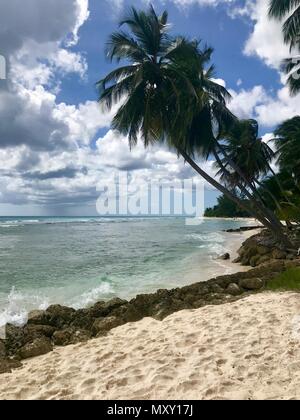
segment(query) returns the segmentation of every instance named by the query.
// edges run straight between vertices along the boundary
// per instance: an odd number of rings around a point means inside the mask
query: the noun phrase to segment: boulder
[[[234,283],[232,283],[227,287],[226,292],[226,293],[232,296],[237,296],[241,294],[242,294],[242,292],[238,285]]]
[[[90,309],[79,309],[74,315],[73,320],[71,323],[71,327],[75,329],[90,330],[94,322],[95,318],[91,316],[91,314]]]
[[[21,367],[22,365],[20,361],[8,359],[6,358],[0,358],[0,374],[9,373],[11,373],[13,369],[15,369]]]
[[[31,311],[28,315],[28,319],[27,324],[37,324],[42,325],[44,324],[45,316],[45,311],[39,310],[33,310],[35,311]]]
[[[259,278],[247,278],[249,279],[244,279],[240,280],[239,285],[242,289],[249,290],[259,290],[263,288],[264,286],[264,282]]]
[[[9,356],[12,355],[16,354],[16,353],[25,343],[25,337],[23,328],[10,324],[7,324],[5,328],[5,336],[6,338],[5,343],[6,347],[6,351]]]
[[[71,323],[76,312],[74,309],[66,307],[59,305],[51,305],[46,311],[47,324],[53,326],[57,328],[62,328]]]
[[[52,351],[53,349],[52,343],[51,343],[50,339],[49,339],[45,337],[41,338],[36,338],[33,342],[25,344],[18,352],[18,356],[22,359],[26,359],[35,357],[46,354]]]
[[[24,342],[26,343],[31,342],[38,338],[44,337],[51,338],[55,331],[55,328],[47,325],[38,325],[31,324],[27,325],[23,328],[24,334]]]
[[[125,323],[121,320],[115,317],[108,317],[104,318],[96,319],[93,325],[92,329],[92,333],[94,336],[98,336],[106,334],[106,333],[112,329],[124,324]]]
[[[117,298],[116,298],[106,302],[99,302],[97,303],[89,309],[89,315],[94,318],[99,318],[107,316],[116,309],[117,309],[122,306],[127,304],[128,302],[124,300]]]

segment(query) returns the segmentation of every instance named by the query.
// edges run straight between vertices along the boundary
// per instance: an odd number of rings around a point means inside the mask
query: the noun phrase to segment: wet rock
[[[28,343],[24,346],[18,351],[18,354],[21,359],[26,359],[35,357],[46,354],[52,351],[53,347],[51,342],[49,338],[43,337],[45,338],[38,338],[33,341],[34,342]]]
[[[247,278],[249,279],[244,279],[240,280],[239,285],[242,288],[246,290],[259,290],[263,288],[264,284],[264,282],[259,278]]]
[[[124,324],[125,323],[121,320],[115,317],[105,317],[107,318],[102,318],[95,320],[95,321],[92,328],[92,335],[97,336],[105,334],[112,329]]]
[[[28,324],[34,324],[43,325],[44,323],[44,321],[45,311],[39,310],[33,310],[35,311],[31,311],[28,315]]]
[[[0,374],[9,373],[11,373],[13,369],[16,369],[22,366],[21,362],[16,360],[13,360],[5,358],[0,358]]]
[[[238,285],[236,283],[232,283],[227,287],[226,292],[226,293],[232,296],[237,296],[241,294],[242,292]]]
[[[217,259],[224,260],[225,261],[226,260],[230,260],[230,254],[228,253],[226,253],[222,255]]]

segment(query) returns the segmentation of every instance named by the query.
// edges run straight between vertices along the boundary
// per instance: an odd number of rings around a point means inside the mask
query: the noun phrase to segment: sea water
[[[2,218],[0,220],[0,327],[9,322],[20,324],[25,322],[29,310],[36,309],[44,309],[53,304],[60,304],[80,308],[90,305],[97,301],[109,299],[116,296],[127,299],[141,293],[153,292],[157,289],[179,287],[197,281],[203,281],[227,271],[215,257],[227,251],[225,229],[241,227],[245,222],[229,220],[204,220],[201,224],[194,226],[186,226],[184,218],[53,218],[46,217],[32,218]]]

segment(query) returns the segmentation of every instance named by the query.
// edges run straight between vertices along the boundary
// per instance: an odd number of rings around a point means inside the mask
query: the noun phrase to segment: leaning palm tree
[[[255,197],[263,202],[269,208],[270,198],[279,212],[283,210],[277,195],[275,194],[268,188],[268,184],[262,181],[271,173],[280,190],[284,193],[284,191],[277,176],[270,165],[275,158],[276,154],[259,136],[259,130],[257,121],[253,120],[242,120],[237,122],[223,135],[225,143],[223,147],[229,157],[242,171],[244,178],[235,170],[232,170],[228,162],[225,158],[221,159],[216,155],[216,160],[218,171],[218,175],[225,185],[232,187],[239,187],[241,192],[248,197],[248,188],[251,187]],[[267,193],[267,200],[265,195],[264,192]],[[289,197],[285,197],[288,202]]]
[[[290,173],[295,184],[298,188],[300,181],[300,116],[297,116],[284,122],[274,131],[276,136],[275,141],[278,151],[278,163],[281,170],[286,171]]]
[[[163,143],[174,149],[208,182],[245,210],[253,214],[287,246],[291,246],[283,232],[279,221],[255,200],[251,200],[248,205],[231,191],[205,172],[195,161],[195,156],[207,159],[216,148],[221,149],[216,137],[220,132],[229,128],[235,119],[226,106],[226,102],[230,97],[228,91],[213,80],[214,67],[209,65],[213,50],[197,41],[191,41],[182,37],[170,37],[167,11],[158,17],[151,6],[148,12],[140,11],[132,8],[128,16],[120,22],[120,29],[127,25],[129,32],[119,30],[111,35],[107,45],[107,57],[112,61],[125,61],[125,65],[114,70],[98,83],[100,94],[100,103],[107,109],[111,109],[112,105],[121,101],[119,108],[112,122],[112,128],[128,136],[130,147],[135,146],[140,136],[146,146],[155,143]]]
[[[290,51],[298,51],[300,54],[300,0],[271,0],[270,3],[269,13],[270,17],[277,19],[281,22],[283,21],[283,32],[284,42],[290,46]],[[300,55],[294,55],[294,57],[284,60],[282,67],[285,72],[288,76],[288,84],[292,94],[297,94],[300,90]]]

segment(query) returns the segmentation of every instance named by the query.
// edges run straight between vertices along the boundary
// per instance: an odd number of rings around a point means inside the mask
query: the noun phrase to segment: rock
[[[256,248],[256,251],[258,255],[263,256],[270,253],[271,249],[267,247],[262,245],[258,245]]]
[[[128,302],[124,300],[117,298],[116,298],[106,302],[99,302],[89,309],[89,315],[95,318],[99,318],[107,316],[113,311],[121,306],[128,304]]]
[[[44,337],[51,338],[55,331],[55,328],[50,326],[44,325],[37,325],[31,324],[33,325],[27,325],[23,328],[24,334],[24,342],[26,343],[31,342],[38,338]]]
[[[238,257],[232,261],[234,264],[235,264],[241,263],[241,257]]]
[[[282,259],[286,259],[287,255],[286,252],[282,251],[278,249],[274,249],[272,253],[272,258],[274,259],[278,259],[278,260]]]
[[[0,339],[0,359],[4,359],[6,356],[6,350],[5,341]]]
[[[252,257],[251,256],[249,263],[250,261],[250,265],[253,267],[256,267],[258,265],[258,261],[259,261],[261,257],[260,255],[256,255]]]
[[[28,315],[28,320],[27,324],[36,324],[43,325],[44,321],[45,311],[39,310],[33,310],[35,311],[31,311]]]
[[[93,324],[95,319],[91,316],[90,309],[82,309],[75,312],[71,326],[72,328],[86,330],[91,330]]]
[[[259,290],[264,287],[264,282],[259,278],[247,278],[249,279],[244,279],[240,280],[239,285],[242,288],[246,290]]]
[[[16,369],[22,366],[21,362],[20,361],[8,359],[0,358],[0,374],[9,373],[11,373],[13,369]]]
[[[12,355],[16,354],[16,353],[25,343],[25,337],[23,328],[15,326],[11,324],[7,324],[5,328],[5,332],[6,342],[5,340],[6,347],[6,351],[9,356]]]
[[[227,287],[226,292],[226,293],[232,296],[237,296],[241,294],[242,292],[237,284],[233,283],[232,283]]]
[[[95,320],[95,321],[92,328],[92,335],[97,336],[105,334],[112,329],[124,324],[125,323],[121,320],[115,317],[105,317],[107,318],[102,318]]]
[[[47,324],[53,326],[57,328],[63,328],[71,323],[76,312],[73,308],[64,307],[60,305],[52,305],[47,309],[45,314],[47,319]]]
[[[211,289],[213,293],[217,293],[221,294],[224,293],[224,289],[221,286],[217,284],[213,284],[211,287]]]
[[[53,347],[51,342],[49,338],[43,337],[45,338],[38,338],[33,341],[34,342],[28,343],[19,350],[18,353],[21,359],[26,359],[35,357],[46,354],[52,351]]]
[[[225,254],[220,256],[218,259],[223,260],[230,260],[230,254],[229,253],[225,253]]]
[[[59,346],[66,346],[72,344],[76,344],[82,342],[84,342],[90,339],[92,335],[89,331],[83,330],[75,330],[71,328],[60,331],[56,331],[53,335],[53,336],[52,340],[54,345]]]
[[[257,262],[257,266],[259,266],[263,264],[269,263],[271,261],[270,259],[270,255],[263,255],[265,256],[261,256]]]

